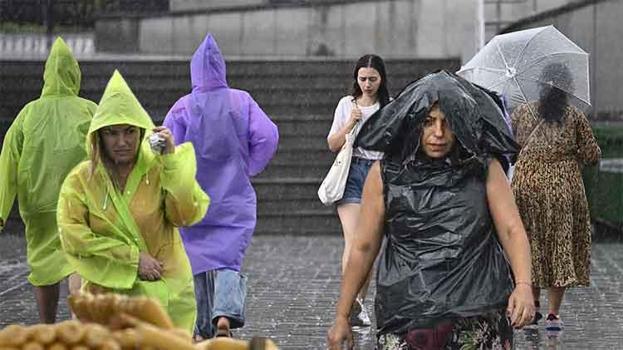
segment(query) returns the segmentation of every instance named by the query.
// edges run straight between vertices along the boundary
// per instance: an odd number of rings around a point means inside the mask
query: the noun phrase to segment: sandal
[[[217,329],[215,336],[216,337],[227,337],[232,338],[233,336],[232,332],[227,328],[220,328],[222,329]]]
[[[233,337],[232,333],[230,329],[230,324],[231,326],[229,319],[226,317],[222,316],[218,318],[218,319],[214,324],[216,328],[215,338],[216,337],[227,337],[231,338]]]

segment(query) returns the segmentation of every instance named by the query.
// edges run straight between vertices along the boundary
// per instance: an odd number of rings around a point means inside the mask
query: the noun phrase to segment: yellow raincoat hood
[[[153,153],[146,141],[138,148],[138,158],[122,192],[114,186],[108,171],[100,160],[94,165],[95,171],[91,173],[91,161],[83,162],[71,172],[62,187],[59,202],[58,219],[62,245],[68,259],[85,281],[84,288],[91,291],[109,291],[132,295],[144,295],[157,298],[168,312],[176,325],[191,330],[196,314],[192,273],[177,227],[195,223],[205,215],[210,200],[195,181],[196,165],[194,150],[189,142],[177,147],[174,153],[160,156]],[[153,123],[119,73],[115,72],[109,81],[89,129],[89,139],[101,128],[112,125],[129,124],[151,131]],[[138,276],[139,253],[147,253],[163,263],[164,271],[159,281],[142,281]]]
[[[155,127],[153,121],[132,92],[122,76],[117,70],[115,70],[105,89],[88,132],[90,134],[106,126],[122,124],[129,124],[149,131]]]
[[[58,38],[53,45],[45,65],[44,84],[40,98],[29,103],[23,108],[13,122],[5,137],[0,158],[0,218],[6,220],[16,195],[19,203],[20,214],[25,224],[28,263],[32,273],[27,277],[34,286],[41,286],[55,284],[73,271],[60,248],[56,217],[57,204],[60,188],[69,171],[86,158],[84,144],[87,131],[96,107],[95,103],[77,96],[80,86],[81,73],[77,62],[62,39]]]
[[[41,96],[77,96],[80,90],[81,74],[78,63],[72,54],[69,48],[62,38],[58,37],[55,41],[51,48],[50,53],[45,65],[44,76],[44,85]]]
[[[139,102],[118,70],[115,70],[106,87],[96,111],[88,131],[87,146],[90,156],[93,151],[92,146],[92,140],[95,136],[95,132],[102,128],[109,126],[123,124],[132,125],[145,130],[143,141],[152,133],[152,130],[155,126],[149,115]],[[146,171],[145,167],[149,167],[155,159],[155,155],[150,151],[148,142],[141,142],[139,149],[139,156],[136,166],[138,171]]]

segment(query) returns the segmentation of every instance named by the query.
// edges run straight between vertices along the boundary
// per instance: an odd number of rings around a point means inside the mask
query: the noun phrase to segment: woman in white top
[[[332,152],[339,152],[346,140],[346,135],[354,128],[358,128],[374,113],[389,102],[390,98],[387,86],[387,80],[384,63],[381,57],[374,55],[364,55],[357,61],[353,75],[354,80],[352,93],[342,98],[337,105],[332,126],[327,139],[329,147]],[[353,155],[346,186],[342,199],[336,203],[338,213],[342,226],[345,243],[342,259],[342,271],[346,267],[350,249],[355,239],[355,229],[359,219],[361,198],[363,186],[369,170],[373,162],[382,158],[384,153],[367,150],[359,147],[353,150]],[[370,275],[367,280],[360,291],[351,313],[350,320],[352,326],[370,326],[370,319],[363,304],[370,280]]]

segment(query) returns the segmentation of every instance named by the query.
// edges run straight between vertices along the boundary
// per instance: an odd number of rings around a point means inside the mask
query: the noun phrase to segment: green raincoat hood
[[[45,65],[44,76],[44,84],[41,96],[77,96],[80,90],[81,72],[77,61],[73,56],[71,51],[62,38],[58,37],[53,44],[49,55]]]
[[[105,89],[94,116],[89,129],[88,134],[90,139],[92,133],[104,127],[113,125],[126,124],[132,125],[146,130],[151,131],[155,126],[152,120],[133,93],[120,73],[115,70]]]

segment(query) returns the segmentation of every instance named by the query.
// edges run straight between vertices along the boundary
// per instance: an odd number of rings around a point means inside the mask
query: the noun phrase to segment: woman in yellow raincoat
[[[196,315],[193,280],[190,265],[182,244],[177,226],[190,225],[198,221],[205,215],[210,200],[195,181],[196,163],[192,144],[186,143],[175,148],[170,131],[163,127],[155,128],[151,120],[119,73],[115,71],[106,88],[89,129],[87,140],[91,160],[79,164],[68,176],[61,189],[58,206],[58,222],[62,246],[70,263],[83,278],[83,289],[93,292],[110,292],[153,297],[159,300],[177,327],[192,330]],[[166,146],[161,156],[151,150],[147,137],[152,131],[164,139]]]
[[[41,323],[55,323],[59,294],[59,282],[73,272],[60,248],[56,218],[57,201],[61,185],[67,174],[87,156],[84,142],[90,122],[97,105],[93,102],[79,97],[81,73],[78,63],[67,46],[61,38],[56,38],[45,65],[43,90],[39,98],[27,104],[20,112],[5,135],[0,161],[0,229],[4,226],[17,194],[20,214],[25,225],[25,234],[27,245],[27,259],[30,270],[29,282],[34,285]]]

